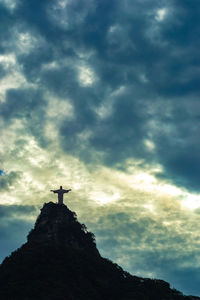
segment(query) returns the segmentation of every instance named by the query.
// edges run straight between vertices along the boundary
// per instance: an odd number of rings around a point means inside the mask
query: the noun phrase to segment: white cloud
[[[155,19],[160,22],[161,20],[162,22],[165,18],[167,14],[167,9],[165,8],[163,8],[158,10],[157,9]]]
[[[6,75],[0,80],[0,87],[1,85],[0,94],[0,102],[6,101],[5,100],[5,95],[7,90],[13,88],[18,88],[22,86],[23,86],[23,88],[26,86],[35,86],[32,84],[28,83],[26,79],[21,71],[21,68],[16,59],[15,55],[11,54],[7,55],[0,55],[0,63],[2,64],[6,71]]]
[[[81,85],[85,86],[89,86],[91,85],[95,82],[96,78],[96,77],[93,70],[88,66],[80,66],[79,68],[78,66],[79,76],[79,81]]]
[[[59,135],[59,127],[61,123],[64,119],[71,120],[74,118],[74,110],[72,105],[69,100],[56,98],[52,96],[47,92],[46,94],[47,102],[48,103],[45,112],[46,110],[46,119],[44,133],[46,139],[50,140],[50,141],[59,143],[58,137]]]
[[[74,116],[74,112],[73,107],[69,100],[65,99],[61,99],[52,97],[51,95],[47,94],[46,97],[48,97],[48,104],[46,109],[47,117],[51,119],[52,122],[53,120],[56,122],[61,121],[65,118],[69,119],[67,120],[72,120]]]
[[[192,211],[200,207],[200,195],[196,194],[187,193],[187,191],[184,196],[182,198],[181,203],[183,207]]]
[[[120,194],[118,192],[110,190],[110,191],[106,189],[105,191],[105,187],[101,187],[101,190],[98,191],[98,190],[91,192],[90,192],[89,196],[91,200],[95,201],[97,204],[104,205],[108,204],[112,202],[114,202],[120,199]]]
[[[73,2],[70,0],[60,0],[57,2],[58,8],[59,6],[63,9],[66,8],[67,4],[68,6],[70,2]]]
[[[19,32],[17,36],[17,44],[18,50],[19,52],[24,54],[29,52],[40,44],[41,46],[41,39],[40,39],[37,37],[28,32],[22,32],[24,33]]]
[[[113,112],[113,105],[115,102],[116,97],[121,95],[125,93],[126,89],[125,86],[120,86],[115,90],[108,94],[105,100],[101,102],[101,104],[97,107],[94,108],[95,113],[97,114],[100,119],[105,119],[111,116]]]
[[[23,75],[20,72],[14,71],[10,74],[6,76],[1,80],[0,81],[1,90],[0,91],[0,100],[2,103],[5,99],[5,95],[7,90],[13,88],[17,88],[23,85],[24,87],[26,84],[26,80]]]
[[[0,55],[0,63],[7,69],[11,67],[16,64],[16,58],[14,54],[10,54],[6,55]]]
[[[144,144],[147,149],[147,150],[152,151],[156,150],[155,149],[155,145],[151,140],[145,139],[144,142]]]

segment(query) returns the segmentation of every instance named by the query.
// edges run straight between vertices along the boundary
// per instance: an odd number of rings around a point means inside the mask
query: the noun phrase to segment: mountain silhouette
[[[164,281],[133,276],[111,261],[102,257],[96,247],[95,238],[93,234],[87,231],[86,225],[79,223],[74,212],[70,211],[64,204],[61,205],[50,202],[44,204],[40,214],[37,219],[34,227],[28,235],[27,242],[9,256],[5,258],[0,267],[0,299],[5,300],[36,300],[40,299],[45,300],[150,300],[189,300],[200,299],[199,297],[191,296],[185,296],[180,292],[174,289],[171,289],[169,284]]]

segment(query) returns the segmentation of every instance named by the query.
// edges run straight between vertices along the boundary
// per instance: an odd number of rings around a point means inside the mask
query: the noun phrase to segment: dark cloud
[[[0,181],[0,190],[7,190],[11,188],[9,187],[12,187],[14,183],[20,179],[20,172],[12,171],[9,173],[8,174],[2,171],[0,171],[0,176],[1,174]]]
[[[0,216],[1,218],[5,218],[12,219],[14,216],[20,218],[18,217],[23,216],[30,215],[31,216],[35,214],[36,212],[36,208],[35,206],[27,205],[0,205]]]
[[[41,69],[44,64],[51,63],[53,59],[52,50],[53,49],[49,48],[47,43],[43,44],[45,45],[40,45],[40,40],[38,40],[36,49],[30,51],[26,54],[22,54],[18,56],[18,61],[21,66],[22,66],[24,74],[29,81],[31,82],[35,82],[39,81],[39,80]]]
[[[10,44],[9,37],[12,36],[12,30],[14,23],[15,25],[15,20],[11,14],[1,2],[0,7],[0,17],[2,21],[0,28],[0,53],[3,54],[4,54],[10,50]]]
[[[26,236],[32,227],[34,222],[32,217],[38,213],[35,207],[33,206],[11,205],[8,206],[4,205],[0,205],[0,216],[1,222],[0,233],[1,245],[1,249],[0,262],[4,259],[6,255],[8,255],[17,248],[21,246],[26,240]]]
[[[130,95],[123,95],[117,99],[114,106],[112,115],[107,120],[98,122],[97,127],[95,134],[91,139],[91,145],[98,150],[105,151],[106,155],[106,162],[111,164],[125,160],[125,159],[141,155],[141,151],[145,156],[145,150],[142,144],[143,143],[143,139],[147,138],[147,134],[146,125],[149,117],[148,114],[143,111],[143,103],[135,103],[134,98]]]
[[[174,182],[178,185],[183,186],[190,190],[199,191],[199,184],[198,175],[200,171],[200,155],[199,157],[200,149],[200,145],[198,141],[199,113],[199,104],[196,99],[192,99],[187,101],[184,107],[174,103],[169,104],[171,111],[168,116],[161,114],[161,121],[158,122],[159,127],[158,134],[155,134],[155,143],[157,146],[157,157],[164,168],[164,173],[159,175],[162,177],[167,178]]]
[[[163,166],[164,172],[161,176],[168,178],[176,183],[191,189],[198,189],[197,185],[199,169],[199,144],[198,139],[191,140],[192,126],[198,126],[199,117],[193,122],[187,112],[188,108],[194,111],[195,96],[199,94],[199,80],[198,57],[199,41],[196,37],[199,33],[199,16],[200,5],[195,1],[169,1],[167,5],[156,1],[138,1],[122,3],[118,1],[72,1],[63,6],[57,1],[31,1],[27,2],[21,0],[12,14],[2,6],[3,24],[11,23],[11,27],[15,25],[15,32],[29,33],[31,37],[36,39],[34,47],[28,49],[27,53],[16,52],[17,59],[28,82],[32,82],[39,87],[38,91],[31,89],[22,90],[15,89],[7,92],[6,102],[1,105],[4,119],[30,117],[29,127],[34,134],[42,139],[44,118],[43,109],[44,104],[42,91],[50,91],[54,96],[69,100],[74,107],[74,117],[73,121],[66,119],[60,126],[60,143],[64,150],[78,156],[88,162],[96,158],[95,152],[102,152],[101,159],[104,164],[123,167],[124,161],[128,158],[140,157],[149,163],[157,161]],[[92,69],[96,79],[93,84],[86,86],[81,84],[79,76],[79,67],[85,64]],[[174,105],[177,107],[169,121],[163,116],[163,111],[154,110],[154,106],[159,105],[168,108]],[[102,104],[112,106],[112,111],[109,116],[101,119],[96,112]],[[172,127],[169,135],[148,125],[157,118],[159,113],[159,128]],[[157,152],[148,150],[144,143],[144,139],[153,139]],[[158,15],[159,9],[165,9],[165,16],[159,20]],[[124,93],[117,95],[120,87],[124,88]],[[188,122],[189,129],[185,130],[184,122]],[[184,120],[179,119],[179,109]],[[12,35],[13,44],[17,42]],[[88,133],[88,138],[81,138]],[[43,139],[42,145],[47,145]],[[185,103],[191,103],[191,107]]]
[[[0,64],[0,79],[4,77],[7,73],[4,66],[2,65],[4,64]]]
[[[27,133],[31,133],[38,141],[43,147],[47,143],[44,135],[45,115],[46,102],[43,96],[43,92],[39,89],[29,88],[19,88],[17,89],[8,89],[6,93],[5,102],[0,103],[0,114],[4,120],[6,124],[10,124],[13,120],[20,119],[24,123]]]
[[[11,89],[7,91],[6,96],[6,102],[2,102],[0,109],[2,117],[6,120],[14,119],[17,118],[21,119],[26,118],[31,118],[31,116],[39,106],[40,107],[42,108],[43,104],[43,100],[37,90],[32,89],[28,88],[30,89]]]
[[[74,66],[68,66],[64,67],[62,66],[58,66],[60,67],[55,67],[50,69],[44,70],[41,73],[41,82],[51,91],[57,96],[64,97],[71,96],[72,94],[72,97],[76,95],[77,81],[77,75],[75,69],[74,71]],[[77,101],[80,101],[78,97]]]
[[[199,33],[200,28],[199,27],[199,20],[198,16],[200,11],[200,4],[196,1],[192,1],[190,2],[186,0],[180,3],[178,0],[172,0],[172,6],[173,11],[172,14],[171,23],[167,22],[163,29],[162,33],[165,38],[170,40],[178,47],[183,46],[190,47],[194,47],[195,44],[199,44],[199,40],[196,38]]]

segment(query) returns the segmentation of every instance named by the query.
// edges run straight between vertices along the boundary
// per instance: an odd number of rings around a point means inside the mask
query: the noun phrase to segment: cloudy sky
[[[199,62],[200,32],[200,0],[41,0],[0,0],[0,201],[0,260],[25,242],[27,233],[31,229],[44,202],[56,201],[55,195],[48,190],[62,186],[74,190],[64,198],[70,210],[76,211],[80,221],[85,223],[90,230],[95,233],[98,247],[102,255],[115,261],[128,271],[139,276],[164,279],[186,294],[200,295],[200,150],[199,131],[200,109],[200,66]]]

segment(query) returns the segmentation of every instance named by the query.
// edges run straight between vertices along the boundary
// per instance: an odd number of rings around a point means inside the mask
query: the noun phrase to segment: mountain
[[[152,300],[196,300],[200,298],[192,296],[186,296],[174,289],[171,289],[168,283],[162,280],[149,279],[133,276],[126,272],[116,264],[102,257],[96,247],[94,235],[88,231],[85,225],[78,222],[76,215],[65,206],[50,202],[44,204],[40,214],[37,219],[34,227],[28,235],[27,242],[5,259],[0,266],[0,299],[5,300],[34,300],[38,299],[47,300]]]

